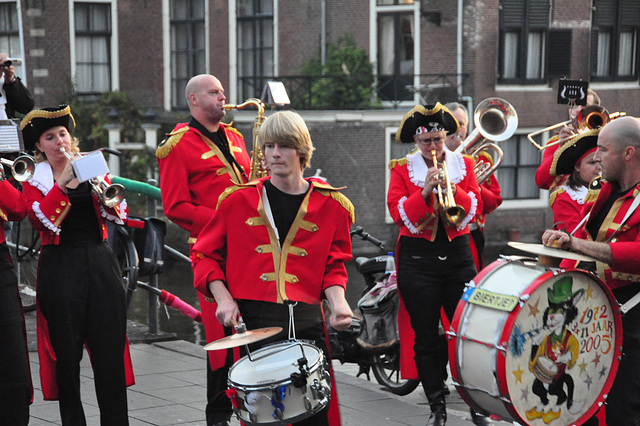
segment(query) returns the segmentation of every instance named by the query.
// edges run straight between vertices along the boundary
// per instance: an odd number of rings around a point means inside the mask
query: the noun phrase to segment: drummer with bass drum
[[[347,275],[345,263],[352,258],[349,228],[354,220],[354,208],[350,201],[335,188],[318,178],[303,178],[303,171],[308,168],[314,148],[306,125],[298,113],[283,111],[274,114],[265,120],[257,136],[270,176],[228,188],[220,197],[216,213],[200,233],[192,253],[195,285],[198,291],[217,302],[216,316],[223,325],[229,326],[241,317],[249,330],[267,327],[281,327],[286,330],[271,340],[286,340],[292,306],[296,337],[314,341],[325,353],[325,359],[330,360],[326,343],[321,301],[326,298],[331,309],[330,325],[339,331],[350,327],[352,313],[345,298]],[[314,425],[340,425],[336,387],[332,386],[331,401],[327,407],[295,424]],[[263,346],[268,340],[258,343]]]
[[[638,294],[638,282],[640,278],[640,211],[637,207],[640,202],[640,121],[633,117],[621,117],[605,125],[599,133],[595,158],[601,164],[604,183],[595,202],[585,204],[583,212],[588,214],[588,218],[573,235],[559,230],[546,230],[542,237],[543,244],[581,253],[596,258],[595,267],[598,274],[612,290],[619,303],[625,303]],[[607,400],[606,421],[608,425],[640,425],[640,371],[637,367],[640,363],[640,308],[636,306],[623,315],[623,354],[616,377]],[[573,267],[575,262],[564,260],[561,267]],[[593,418],[584,424],[597,424],[597,420]],[[580,267],[586,267],[583,262]]]

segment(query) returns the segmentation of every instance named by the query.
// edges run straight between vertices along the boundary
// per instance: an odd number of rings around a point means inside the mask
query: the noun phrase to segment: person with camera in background
[[[24,85],[19,77],[15,75],[15,69],[13,64],[19,60],[8,58],[7,53],[0,53],[0,68],[2,72],[0,76],[0,119],[10,119],[15,117],[16,113],[26,114],[32,110],[34,106],[34,99],[29,90]]]

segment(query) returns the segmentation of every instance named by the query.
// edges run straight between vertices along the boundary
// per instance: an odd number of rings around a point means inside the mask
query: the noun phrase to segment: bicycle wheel
[[[387,352],[378,354],[372,355],[372,370],[377,381],[391,392],[397,395],[407,395],[413,391],[419,384],[419,380],[409,380],[401,379],[400,375],[399,354],[399,347],[396,345]]]
[[[131,236],[128,231],[124,226],[115,225],[108,222],[109,244],[117,259],[121,270],[123,283],[126,293],[127,308],[137,284],[138,278],[138,274],[139,260],[137,252]]]
[[[7,238],[7,242],[14,265],[15,271],[17,276],[20,296],[22,301],[23,309],[27,312],[35,310],[36,304],[36,284],[38,260],[40,252],[40,243],[39,232],[31,227],[27,218],[20,222],[13,222],[11,226],[11,230]]]

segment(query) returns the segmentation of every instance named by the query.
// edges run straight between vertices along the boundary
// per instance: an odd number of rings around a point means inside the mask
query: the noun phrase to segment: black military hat
[[[550,174],[554,176],[573,173],[574,167],[584,156],[592,152],[596,149],[597,139],[601,128],[597,128],[578,134],[573,137],[561,147],[557,151],[554,156],[551,167]]]
[[[405,114],[396,133],[396,142],[403,143],[414,143],[414,135],[424,133],[436,131],[446,131],[448,136],[458,131],[459,124],[451,112],[443,105],[438,102],[434,105],[417,105],[412,110]]]
[[[68,105],[61,105],[57,107],[48,107],[37,110],[33,110],[27,114],[21,122],[21,126],[25,148],[27,151],[35,151],[35,144],[44,132],[56,126],[63,126],[71,133],[75,126],[75,120]]]

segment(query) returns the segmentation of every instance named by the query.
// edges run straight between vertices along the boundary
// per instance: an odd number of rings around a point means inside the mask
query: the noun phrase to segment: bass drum
[[[458,305],[451,327],[450,362],[452,377],[460,395],[476,411],[497,416],[503,419],[529,425],[568,425],[581,424],[591,417],[603,403],[615,377],[621,353],[622,327],[616,301],[608,288],[597,276],[582,270],[549,269],[538,265],[533,258],[511,257],[493,262],[473,279]]]

